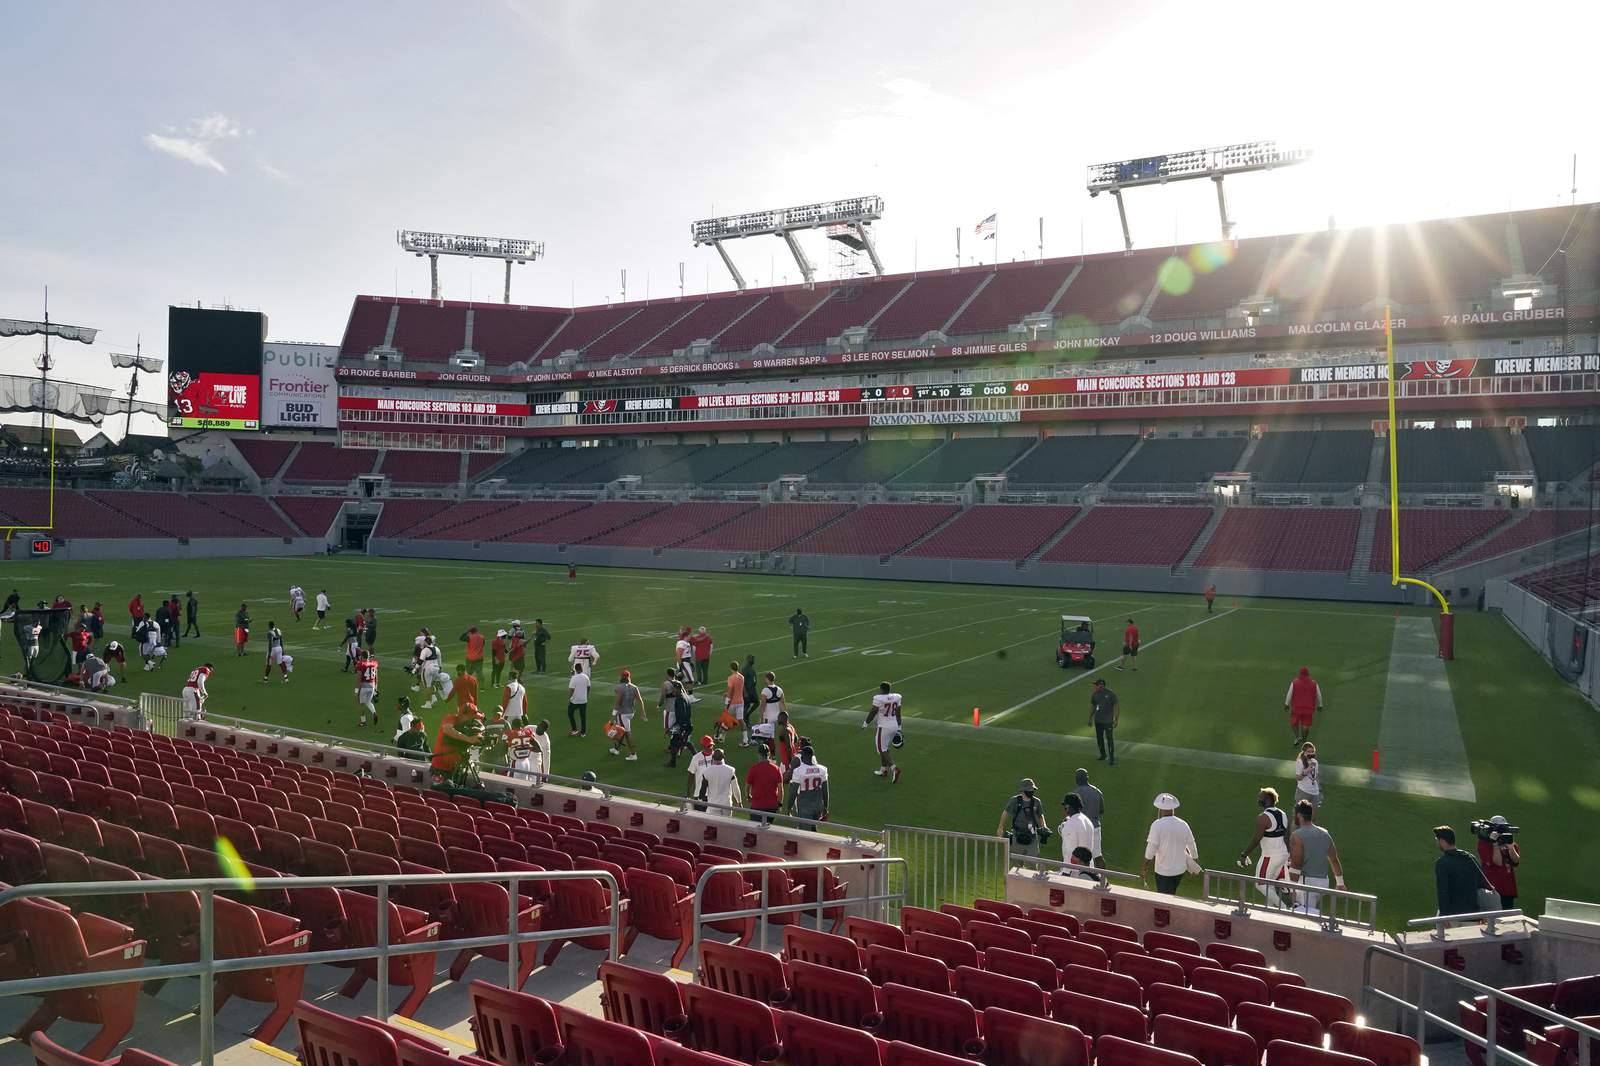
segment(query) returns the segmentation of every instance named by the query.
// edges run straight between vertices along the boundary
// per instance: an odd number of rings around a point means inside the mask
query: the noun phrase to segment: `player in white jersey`
[[[268,683],[271,670],[275,665],[280,668],[283,683],[288,683],[292,660],[286,653],[282,633],[273,621],[269,621],[267,633],[267,646],[266,659],[261,682]]]
[[[759,693],[762,710],[762,724],[768,726],[775,726],[779,712],[787,712],[786,699],[783,689],[777,684],[775,674],[769,670],[765,675],[765,682]]]
[[[31,622],[22,624],[21,631],[25,663],[30,665],[40,655],[40,644],[43,627],[39,622]]]
[[[377,658],[368,651],[360,650],[356,666],[358,685],[355,691],[360,712],[358,726],[366,726],[368,713],[371,715],[374,725],[380,724],[375,705],[379,664]]]
[[[1288,840],[1290,825],[1286,814],[1276,806],[1279,797],[1275,789],[1268,787],[1260,790],[1258,794],[1259,813],[1256,819],[1255,831],[1249,846],[1239,854],[1239,866],[1251,868],[1250,855],[1259,845],[1260,853],[1250,873],[1264,881],[1285,880],[1289,857]],[[1272,903],[1276,886],[1259,883],[1257,889]],[[1280,899],[1289,900],[1289,896],[1279,893]]]
[[[513,673],[505,686],[499,706],[505,719],[512,720],[525,717],[527,690],[520,680],[520,674]]]
[[[879,693],[873,696],[871,708],[861,728],[868,728],[876,719],[875,747],[881,762],[880,768],[874,771],[875,776],[888,777],[892,783],[898,783],[902,770],[894,763],[891,753],[895,738],[901,734],[903,697],[886,681],[880,684]]]
[[[511,760],[512,777],[530,781],[537,781],[538,765],[540,750],[533,727],[527,725],[524,719],[519,716],[510,719],[507,737],[508,753]]]
[[[206,681],[213,673],[213,665],[208,661],[190,672],[181,694],[183,706],[187,716],[199,719],[204,717],[205,702],[208,697]]]
[[[418,667],[422,688],[430,692],[430,697],[423,707],[431,707],[437,699],[442,668],[442,655],[433,636],[427,635],[425,644],[418,650]]]
[[[325,590],[320,590],[316,597],[316,619],[312,627],[314,629],[329,628],[325,617],[330,606],[330,602]]]
[[[693,646],[689,639],[690,629],[686,625],[680,629],[674,647],[674,661],[680,679],[691,689],[696,682],[693,657]]]
[[[824,821],[827,817],[829,805],[828,771],[824,765],[816,762],[813,748],[807,744],[800,751],[800,764],[793,769],[787,788],[787,812],[799,818],[814,821]]]
[[[302,587],[296,584],[289,589],[289,599],[291,608],[296,621],[300,621],[305,608],[305,593]]]
[[[580,662],[584,663],[584,673],[593,677],[593,668],[598,662],[599,654],[595,646],[585,638],[571,646],[569,653],[569,664],[575,664]]]

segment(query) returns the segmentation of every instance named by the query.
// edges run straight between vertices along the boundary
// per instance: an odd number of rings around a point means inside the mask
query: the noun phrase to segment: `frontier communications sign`
[[[337,384],[335,373],[339,350],[335,345],[269,342],[264,346],[261,372],[263,387],[262,421],[265,426],[332,429],[337,427]]]

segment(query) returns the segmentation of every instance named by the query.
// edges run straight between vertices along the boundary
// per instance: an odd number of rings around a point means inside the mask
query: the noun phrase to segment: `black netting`
[[[70,624],[69,609],[18,609],[9,624],[10,639],[0,664],[7,674],[23,672],[29,680],[53,684],[63,681],[71,667],[71,654],[67,639]],[[33,642],[33,628],[38,625],[37,654],[30,658],[29,650]]]

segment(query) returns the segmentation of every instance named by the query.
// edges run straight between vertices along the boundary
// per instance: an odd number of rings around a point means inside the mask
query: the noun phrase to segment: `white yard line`
[[[1089,677],[1092,671],[1085,670],[1073,677],[1038,694],[989,716],[988,720],[990,724],[1000,721],[1017,711],[1027,707]],[[1183,627],[1141,644],[1141,650],[1158,644],[1208,623],[1228,616],[1238,609],[1230,609],[1207,616],[1199,621]],[[1123,657],[1119,655],[1115,658],[1104,662],[1100,666],[1110,666],[1121,661]]]
[[[1371,787],[1476,802],[1476,793],[1444,664],[1438,657],[1438,648],[1432,620],[1424,616],[1396,620],[1378,738],[1380,772],[1371,779]]]

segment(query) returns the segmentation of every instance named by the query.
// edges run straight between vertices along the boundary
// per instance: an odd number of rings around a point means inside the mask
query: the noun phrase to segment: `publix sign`
[[[262,375],[263,387],[262,423],[270,427],[331,428],[337,427],[337,386],[334,372],[339,349],[334,345],[268,342],[263,351]]]

